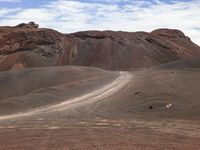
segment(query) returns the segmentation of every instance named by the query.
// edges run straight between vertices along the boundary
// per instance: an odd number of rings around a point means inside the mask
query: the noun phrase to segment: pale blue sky
[[[199,28],[200,20],[200,0],[0,0],[0,25],[15,25],[24,22],[34,21],[42,27],[52,28],[64,33],[74,32],[82,30],[105,30],[142,31],[151,31],[158,28],[173,28],[182,30],[186,34],[192,38],[192,40],[199,44],[200,44],[200,32]]]
[[[57,1],[55,0],[0,0],[0,3],[1,7],[7,7],[12,8],[19,7],[26,8],[39,7],[45,4],[50,3],[53,1]],[[101,3],[107,4],[112,3],[116,3],[120,5],[122,5],[133,2],[134,0],[78,0],[76,0],[81,2],[98,3],[96,2]],[[160,0],[160,2],[171,3],[179,1],[184,2],[188,2],[192,0],[175,0],[177,1],[173,0]],[[155,0],[144,0],[144,1],[152,3],[154,3],[157,1]],[[142,1],[140,0],[135,0],[136,1]]]

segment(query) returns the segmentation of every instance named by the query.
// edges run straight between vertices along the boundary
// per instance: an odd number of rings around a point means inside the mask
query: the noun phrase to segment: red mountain
[[[30,67],[56,66],[61,65],[71,65],[94,66],[110,70],[127,70],[140,67],[147,67],[167,63],[176,60],[193,56],[200,56],[200,47],[195,44],[179,30],[165,29],[159,29],[150,33],[144,32],[125,32],[103,31],[88,31],[69,34],[63,34],[51,29],[38,28],[38,26],[33,23],[23,24],[13,27],[0,27],[0,71],[19,68]]]

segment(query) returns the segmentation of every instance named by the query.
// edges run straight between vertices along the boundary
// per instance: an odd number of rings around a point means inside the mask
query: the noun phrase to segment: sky
[[[153,30],[160,28],[169,28],[182,30],[185,34],[191,38],[196,44],[200,45],[200,0],[0,0],[0,25],[3,26],[8,25],[13,26],[23,22],[33,21],[42,27],[54,29],[64,33],[68,33],[87,30],[103,30],[126,31],[132,32],[137,31],[145,31],[150,32]]]

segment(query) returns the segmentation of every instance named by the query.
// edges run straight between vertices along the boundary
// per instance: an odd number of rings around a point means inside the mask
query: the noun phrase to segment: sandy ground
[[[71,80],[75,86],[69,89],[69,83],[66,79],[66,86],[58,86],[62,80],[58,83],[52,83],[53,90],[47,92],[59,91],[59,96],[64,98],[53,103],[52,102],[42,103],[42,107],[35,108],[27,106],[28,111],[23,111],[11,114],[4,111],[1,112],[0,121],[0,149],[5,150],[10,150],[14,149],[21,150],[25,149],[36,150],[56,149],[65,150],[86,150],[91,149],[104,150],[104,149],[119,150],[198,150],[200,146],[200,127],[199,108],[200,86],[199,82],[200,72],[199,68],[169,69],[162,69],[158,68],[129,72],[106,72],[97,70],[81,68],[81,75],[69,80]],[[10,95],[2,94],[1,105],[5,102],[9,102],[15,94],[10,93]],[[0,88],[6,91],[7,87],[13,87],[15,84],[10,84]],[[26,94],[35,93],[30,90],[16,97],[22,97]],[[56,73],[57,79],[62,79],[57,76],[63,73],[63,68]],[[74,96],[73,91],[79,91],[78,95]],[[73,73],[65,79],[75,77]],[[173,104],[170,109],[165,106],[169,104]],[[46,91],[49,86],[45,87],[39,87]],[[80,77],[83,84],[77,82]],[[73,66],[67,72],[68,75],[72,70]],[[37,76],[42,74],[37,70]],[[44,69],[41,73],[47,75]],[[97,78],[90,80],[95,75]],[[77,74],[78,67],[74,73]],[[27,80],[27,73],[24,75]],[[67,98],[65,94],[68,90]],[[21,106],[26,106],[23,102]],[[50,77],[47,81],[49,84]],[[15,79],[19,78],[15,75]],[[8,108],[12,107],[8,104]],[[152,109],[148,108],[152,105]]]
[[[149,128],[148,124],[127,121],[121,120],[109,120],[98,118],[100,119],[93,120],[81,121],[77,122],[77,120],[56,120],[48,122],[36,121],[30,122],[28,126],[27,122],[21,122],[20,126],[15,125],[0,129],[0,141],[1,149],[37,149],[41,150],[45,149],[76,150],[98,149],[129,150],[187,150],[193,149],[198,150],[200,145],[200,139],[199,134],[195,133],[196,129],[194,129],[192,123],[190,128],[186,127],[182,128],[183,124],[173,123],[167,125],[166,123],[152,124]],[[183,134],[180,129],[184,130],[185,129],[190,130],[195,134]]]

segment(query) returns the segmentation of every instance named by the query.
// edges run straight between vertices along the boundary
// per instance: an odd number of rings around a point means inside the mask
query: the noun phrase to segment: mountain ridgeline
[[[163,64],[184,58],[189,58],[195,56],[200,56],[200,47],[192,42],[189,37],[185,36],[181,31],[172,29],[161,29],[155,30],[150,33],[146,32],[130,32],[98,31],[86,31],[69,34],[63,34],[51,29],[38,28],[38,24],[31,23],[27,24],[23,24],[13,27],[3,26],[5,27],[0,27],[0,71],[5,71],[15,69],[34,67],[61,66],[66,65],[93,66],[108,70],[130,70],[134,68],[148,67]]]

